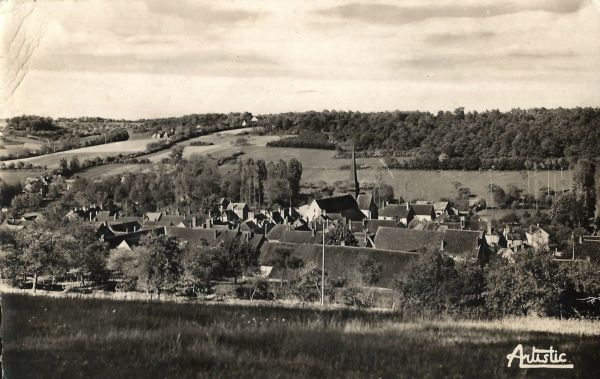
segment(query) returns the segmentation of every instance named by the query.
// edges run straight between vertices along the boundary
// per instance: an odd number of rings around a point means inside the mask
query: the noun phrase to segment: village
[[[70,209],[64,217],[66,222],[84,222],[90,226],[95,238],[109,249],[111,256],[124,251],[133,251],[146,236],[161,235],[176,238],[183,248],[226,248],[234,243],[246,245],[258,258],[259,272],[252,274],[247,280],[259,279],[275,282],[282,281],[282,268],[277,265],[278,254],[284,250],[307,265],[322,266],[331,278],[344,278],[357,262],[367,260],[378,267],[379,274],[372,286],[392,289],[396,280],[406,275],[412,261],[425,253],[438,253],[458,261],[469,261],[484,265],[496,256],[512,262],[516,256],[527,251],[543,252],[558,261],[600,261],[600,236],[584,235],[572,238],[571,249],[559,251],[551,242],[550,234],[538,224],[523,225],[514,221],[502,223],[476,214],[481,202],[473,201],[459,209],[450,201],[435,201],[416,200],[398,203],[391,199],[383,201],[377,198],[378,193],[362,191],[355,157],[353,152],[349,173],[352,192],[314,199],[309,203],[294,207],[263,208],[221,197],[208,213],[195,213],[169,209],[146,212],[140,216],[128,216],[116,204],[107,209],[95,204]],[[45,216],[38,212],[25,212],[16,217],[7,217],[0,226],[0,231],[35,230],[39,222],[43,222]],[[23,189],[25,194],[47,193],[50,179],[43,177],[28,179]],[[325,237],[336,233],[339,237],[326,243]]]

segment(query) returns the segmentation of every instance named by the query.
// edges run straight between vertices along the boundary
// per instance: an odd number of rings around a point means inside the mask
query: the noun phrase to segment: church
[[[352,154],[351,175],[350,180],[354,191],[350,194],[318,199],[315,199],[309,206],[306,215],[309,221],[316,221],[321,218],[346,222],[351,221],[361,221],[365,219],[378,219],[378,209],[372,194],[361,193],[357,172],[356,155],[353,147]]]

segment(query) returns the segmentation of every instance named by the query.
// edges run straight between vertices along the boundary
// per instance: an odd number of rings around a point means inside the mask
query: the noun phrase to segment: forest
[[[354,144],[358,150],[367,151],[378,150],[387,156],[411,158],[409,164],[403,164],[402,168],[429,169],[476,169],[481,168],[524,169],[536,163],[543,167],[549,165],[566,168],[571,160],[593,157],[600,149],[600,108],[549,109],[541,108],[522,110],[517,108],[505,113],[495,110],[480,112],[465,112],[464,108],[458,108],[453,112],[403,112],[399,111],[371,113],[344,111],[330,111],[274,114],[261,116],[258,123],[265,132],[276,134],[300,134],[306,132],[320,132],[329,134],[329,139],[338,144]],[[567,158],[559,163],[559,158]]]

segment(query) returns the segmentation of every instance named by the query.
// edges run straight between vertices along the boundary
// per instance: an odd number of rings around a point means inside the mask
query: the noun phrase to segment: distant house
[[[218,202],[219,210],[220,211],[222,212],[226,210],[229,204],[230,203],[228,199],[224,198],[220,198]]]
[[[389,250],[407,252],[419,252],[424,249],[437,251],[443,249],[444,236],[443,232],[427,230],[416,230],[401,228],[379,227],[374,239],[375,248]]]
[[[380,264],[383,270],[380,278],[376,285],[385,288],[392,288],[396,280],[406,277],[408,273],[409,263],[418,258],[418,254],[361,247],[356,247],[328,245],[325,248],[325,265],[328,275],[333,278],[343,277],[347,276],[348,268],[353,266],[357,260],[362,257],[371,259]],[[281,248],[291,251],[291,255],[302,260],[305,265],[313,263],[320,267],[322,260],[322,246],[311,244],[291,244],[276,242],[267,242],[262,246],[259,262],[269,274],[268,279],[279,280],[287,275],[290,280],[298,279],[301,274],[300,270],[291,270],[284,272],[282,268],[273,265],[273,262],[280,259],[278,252]]]
[[[596,262],[600,262],[600,236],[585,235],[577,238],[572,247],[571,251],[568,251],[563,254],[562,258],[567,259],[586,260]]]
[[[408,225],[413,219],[415,215],[413,208],[407,203],[403,204],[389,204],[379,211],[378,218],[381,220],[396,220],[401,221],[404,225]]]
[[[368,194],[360,193],[356,199],[359,209],[363,212],[368,219],[378,219],[378,208],[375,202],[372,194]]]
[[[452,215],[454,214],[454,210],[450,207],[450,203],[445,201],[439,201],[434,203],[433,203],[435,215],[438,217],[445,215]]]
[[[315,199],[310,205],[306,213],[309,221],[314,221],[325,215],[333,220],[339,218],[344,220],[361,221],[366,218],[362,211],[360,210],[356,201],[351,195],[342,195],[328,198]]]
[[[248,218],[249,208],[247,204],[247,203],[242,202],[238,203],[233,203],[233,202],[228,204],[227,209],[228,210],[234,212],[240,220],[247,220]]]
[[[489,248],[486,242],[483,232],[450,229],[436,230],[419,230],[399,228],[380,227],[377,232],[374,239],[375,248],[404,252],[422,252],[426,250],[433,251],[438,251],[455,259],[477,259],[481,261],[487,261],[489,253]]]
[[[119,247],[132,249],[131,248],[138,244],[140,239],[145,236],[149,234],[155,234],[160,235],[165,234],[165,230],[164,226],[159,228],[151,229],[144,229],[129,233],[122,234],[111,236],[104,236],[103,238],[104,242],[108,243],[110,249],[114,249]]]
[[[414,211],[415,215],[415,219],[419,220],[420,221],[431,221],[435,219],[436,215],[433,204],[413,204],[412,207]]]
[[[527,238],[526,233],[523,229],[517,228],[513,229],[507,225],[503,231],[503,240],[501,237],[501,242],[500,246],[508,248],[514,250],[512,251],[517,251],[523,247],[527,244]],[[501,246],[505,243],[506,246]]]
[[[530,226],[529,230],[524,234],[526,234],[527,244],[532,247],[536,250],[549,250],[549,233],[537,226]]]

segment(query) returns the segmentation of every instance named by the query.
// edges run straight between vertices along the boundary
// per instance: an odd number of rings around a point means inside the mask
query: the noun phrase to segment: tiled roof
[[[331,246],[325,246],[325,270],[329,278],[350,277],[351,271],[356,270],[358,259],[362,256],[366,256],[374,260],[382,265],[383,270],[380,281],[375,286],[391,288],[396,278],[403,278],[407,273],[408,264],[418,256],[418,254],[408,253],[377,249],[356,247],[340,246]],[[322,246],[305,244],[297,245],[287,245],[279,243],[269,243],[269,247],[265,247],[261,250],[260,263],[263,265],[273,260],[275,252],[279,247],[293,248],[292,255],[303,260],[305,266],[311,262],[317,264],[320,268],[322,256]],[[269,277],[278,278],[282,277],[282,272],[275,268]],[[299,274],[287,272],[292,276]]]
[[[413,204],[412,207],[416,215],[422,215],[426,216],[430,215],[434,212],[434,208],[432,204]]]
[[[358,205],[359,209],[369,209],[373,200],[373,196],[370,194],[359,194],[356,200]]]
[[[316,201],[320,209],[324,210],[328,213],[340,213],[345,210],[354,209],[358,209],[358,205],[355,199],[350,195],[343,195],[341,196],[331,197],[327,198],[317,199]]]
[[[388,217],[407,218],[407,217],[411,211],[411,209],[409,206],[408,210],[406,204],[389,204],[379,211],[379,216]]]
[[[150,229],[144,229],[131,233],[123,234],[107,237],[103,240],[108,243],[110,248],[113,249],[117,247],[121,242],[126,241],[130,246],[138,243],[141,237],[151,233],[160,234],[158,235],[165,234],[165,228],[161,227],[160,228]]]
[[[166,229],[168,235],[177,237],[179,240],[188,242],[195,246],[202,245],[205,241],[210,246],[216,246],[222,242],[227,243],[235,239],[238,234],[238,230],[223,230],[204,228],[181,228],[174,227]]]
[[[471,257],[476,258],[479,245],[483,236],[483,232],[475,231],[448,229],[445,232],[444,238],[445,242],[444,253],[455,256]]]
[[[444,232],[425,230],[416,230],[401,228],[380,227],[377,232],[374,240],[376,248],[389,250],[409,252],[416,252],[422,249],[440,250],[444,239]]]

